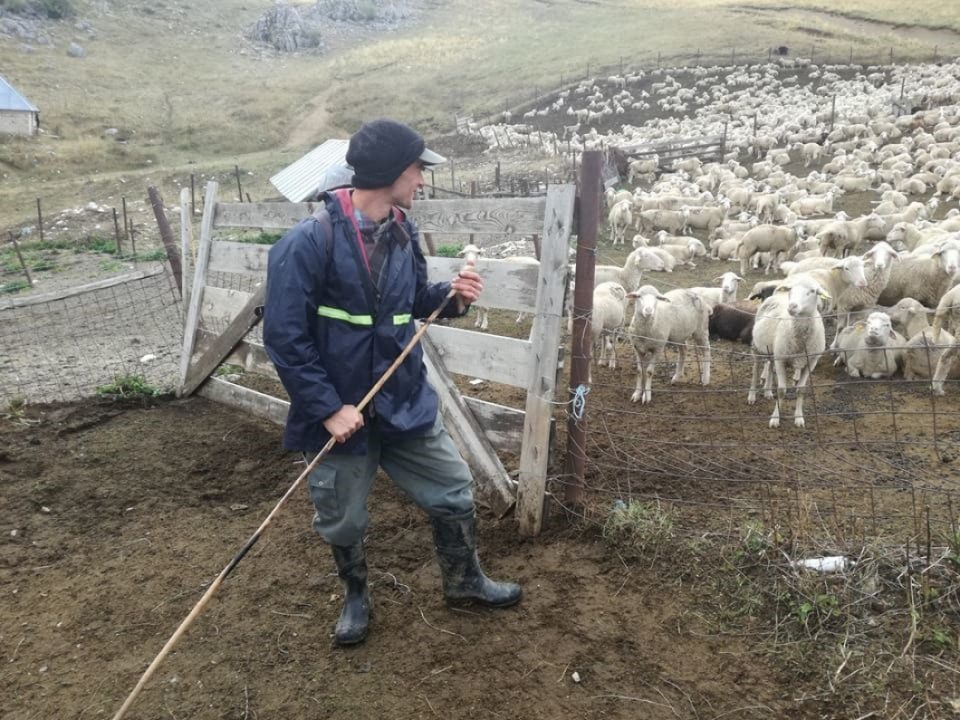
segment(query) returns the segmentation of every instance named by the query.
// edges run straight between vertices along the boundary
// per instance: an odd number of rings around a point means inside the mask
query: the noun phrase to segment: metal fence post
[[[570,481],[566,488],[566,501],[572,505],[583,505],[586,453],[585,449],[587,417],[585,402],[592,350],[590,323],[594,287],[596,246],[600,213],[601,183],[601,155],[599,151],[584,151],[581,166],[581,172],[577,242],[575,290],[573,308],[573,334],[571,340],[571,371],[569,385],[571,403],[568,420],[566,471]]]

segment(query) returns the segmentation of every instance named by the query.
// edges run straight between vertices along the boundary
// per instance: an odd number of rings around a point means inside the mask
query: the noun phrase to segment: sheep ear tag
[[[827,300],[832,299],[830,294],[825,290],[819,288],[818,293],[819,297],[825,300]]]
[[[790,288],[786,286],[779,286],[773,291],[776,293],[784,293],[788,292]]]
[[[859,321],[855,323],[854,327],[858,333],[862,333],[866,328],[866,325],[864,321]]]

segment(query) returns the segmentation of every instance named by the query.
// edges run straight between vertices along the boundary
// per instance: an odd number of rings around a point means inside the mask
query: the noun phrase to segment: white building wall
[[[0,111],[0,134],[31,135],[35,134],[37,129],[37,113],[26,111]]]

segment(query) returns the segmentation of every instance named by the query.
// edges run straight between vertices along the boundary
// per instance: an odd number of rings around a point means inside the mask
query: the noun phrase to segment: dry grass
[[[255,174],[244,181],[254,198],[273,194],[266,178],[311,145],[309,140],[288,145],[288,138],[309,139],[348,134],[363,119],[386,114],[406,119],[429,133],[450,131],[454,113],[482,114],[532,98],[534,89],[553,89],[563,80],[617,69],[622,58],[627,67],[653,66],[659,53],[668,60],[702,51],[704,57],[729,58],[734,46],[739,56],[765,57],[767,47],[783,44],[805,49],[815,45],[818,57],[847,57],[852,46],[858,57],[879,59],[893,43],[889,34],[854,34],[849,20],[747,11],[727,0],[690,0],[682,5],[664,0],[587,3],[570,0],[530,3],[513,0],[453,0],[426,11],[419,25],[394,33],[381,33],[365,44],[346,43],[321,57],[264,57],[249,49],[240,36],[270,3],[235,0],[195,3],[176,0],[160,5],[137,0],[83,13],[97,30],[93,41],[70,24],[55,25],[50,32],[55,44],[26,54],[15,41],[0,43],[5,75],[41,108],[45,135],[29,143],[0,141],[0,171],[7,182],[0,183],[0,215],[16,220],[28,216],[38,195],[55,208],[158,183],[170,198],[176,196],[172,181],[189,182],[190,172],[227,178],[235,163]],[[960,27],[960,9],[949,3],[926,2],[904,14],[903,5],[886,0],[844,0],[832,10],[875,18]],[[931,55],[931,44],[910,37],[895,42],[898,57]],[[63,49],[75,36],[90,52],[81,60],[68,58]],[[103,138],[104,129],[117,127],[126,144]],[[793,4],[814,8],[823,3],[801,0]],[[757,0],[751,6],[774,5],[773,0]],[[744,39],[743,23],[750,23],[749,41]]]

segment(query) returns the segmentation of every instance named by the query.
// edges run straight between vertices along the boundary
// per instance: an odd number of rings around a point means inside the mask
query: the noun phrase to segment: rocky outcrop
[[[322,47],[322,37],[318,26],[305,21],[297,9],[283,2],[278,2],[259,19],[249,33],[250,39],[259,44],[266,45],[280,52],[292,52],[316,49]]]

